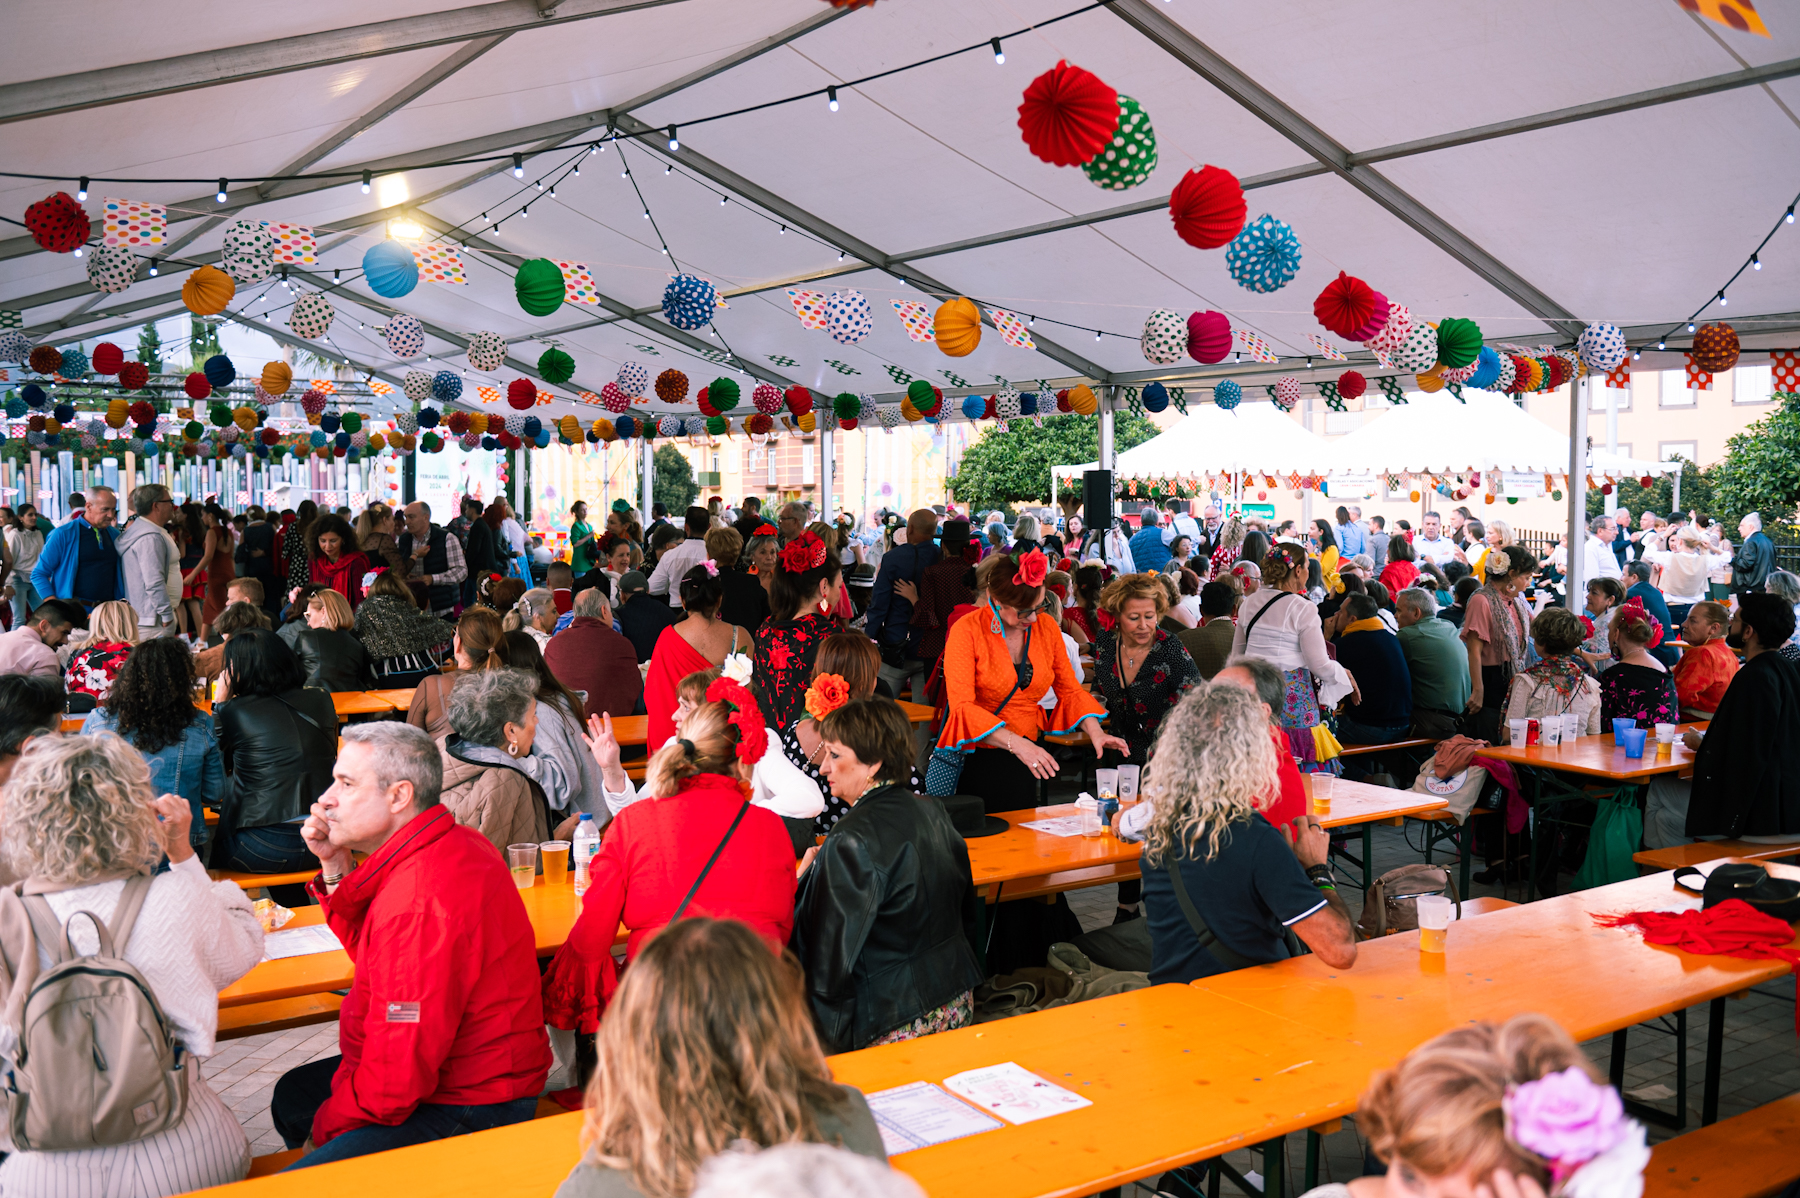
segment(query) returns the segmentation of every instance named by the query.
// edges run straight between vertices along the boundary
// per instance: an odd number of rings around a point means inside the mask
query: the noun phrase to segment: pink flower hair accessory
[[[1551,1166],[1554,1185],[1559,1187],[1585,1165],[1629,1141],[1635,1124],[1625,1117],[1622,1100],[1613,1086],[1595,1081],[1580,1066],[1574,1066],[1509,1088],[1502,1101],[1507,1136],[1521,1147],[1545,1159]]]
[[[703,560],[702,565],[707,572],[709,576],[715,578],[719,576],[719,567],[713,559],[709,558]]]

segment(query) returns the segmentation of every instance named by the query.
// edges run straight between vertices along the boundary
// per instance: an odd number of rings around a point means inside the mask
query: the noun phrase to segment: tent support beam
[[[651,518],[653,499],[653,461],[654,453],[652,441],[647,438],[639,438],[641,464],[640,469],[641,495],[640,517],[646,527]]]
[[[1116,467],[1115,428],[1114,410],[1121,390],[1116,386],[1106,388],[1106,396],[1100,407],[1098,427],[1098,467],[1101,471],[1112,472]]]
[[[1585,577],[1586,515],[1586,463],[1588,447],[1588,381],[1586,376],[1576,379],[1570,389],[1570,409],[1569,464],[1566,478],[1567,520],[1567,544],[1565,578],[1565,606],[1579,615],[1584,607],[1587,581]]]

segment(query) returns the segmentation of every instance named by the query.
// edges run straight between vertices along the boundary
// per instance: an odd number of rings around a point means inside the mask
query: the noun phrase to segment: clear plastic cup
[[[1076,804],[1077,814],[1080,819],[1080,835],[1085,838],[1098,838],[1103,834],[1098,811],[1098,804],[1094,797],[1084,793],[1078,797]]]
[[[1584,720],[1581,715],[1572,712],[1563,714],[1563,738],[1565,742],[1573,741],[1583,735],[1584,729]]]
[[[1138,799],[1141,777],[1141,767],[1136,765],[1121,765],[1118,770],[1118,796],[1122,805],[1133,803]]]
[[[1516,747],[1522,747],[1527,743],[1529,721],[1525,719],[1514,719],[1508,721],[1509,735],[1509,744]]]
[[[507,853],[509,866],[515,885],[519,890],[534,887],[537,870],[537,856],[539,847],[537,843],[508,844]]]
[[[1678,725],[1672,723],[1656,723],[1655,728],[1656,740],[1660,743],[1674,743]]]
[[[1104,797],[1118,797],[1120,772],[1118,769],[1096,769],[1096,785],[1098,795]]]
[[[1540,745],[1547,748],[1556,747],[1560,744],[1563,722],[1560,717],[1552,716],[1541,720],[1540,739]]]
[[[1447,937],[1447,928],[1453,913],[1453,905],[1450,899],[1441,895],[1421,895],[1415,900],[1420,933],[1420,951],[1439,953],[1445,952]]]
[[[563,885],[567,882],[571,843],[567,841],[549,841],[539,845],[543,867],[543,876],[546,885]]]
[[[1316,773],[1307,775],[1309,782],[1310,814],[1330,814],[1331,802],[1335,787],[1336,776],[1328,773]]]

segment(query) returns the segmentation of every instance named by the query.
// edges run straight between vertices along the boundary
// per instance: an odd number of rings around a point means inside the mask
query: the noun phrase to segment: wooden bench
[[[1645,1198],[1669,1198],[1676,1195],[1704,1195],[1708,1198],[1763,1198],[1775,1194],[1800,1177],[1800,1094],[1785,1097],[1740,1115],[1671,1138],[1653,1148],[1651,1160],[1644,1174]]]
[[[285,1150],[254,1157],[247,1176],[252,1179],[271,1175],[280,1172],[301,1158],[307,1151],[303,1148]],[[570,1114],[567,1110],[548,1097],[539,1097],[533,1119],[541,1119]]]
[[[338,1017],[343,998],[334,993],[327,992],[245,1005],[220,1008],[217,1039],[221,1041],[335,1021]]]
[[[318,870],[295,871],[286,873],[262,874],[209,868],[208,875],[215,881],[231,881],[248,891],[283,885],[303,885],[311,881],[317,874]]]
[[[1768,860],[1800,856],[1800,842],[1781,844],[1752,843],[1739,840],[1720,840],[1695,842],[1658,849],[1648,849],[1633,854],[1633,861],[1657,871],[1693,866],[1728,857]]]
[[[1432,747],[1439,742],[1434,738],[1411,738],[1397,741],[1370,745],[1345,745],[1341,747],[1339,755],[1343,757],[1370,755],[1390,751]]]

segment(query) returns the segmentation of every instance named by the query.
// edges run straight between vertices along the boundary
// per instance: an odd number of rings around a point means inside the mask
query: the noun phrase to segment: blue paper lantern
[[[975,395],[964,396],[961,405],[961,409],[965,417],[972,421],[983,418],[986,408],[985,398]]]
[[[329,412],[321,415],[319,427],[328,434],[336,434],[341,428],[341,419],[338,414]]]
[[[1145,386],[1142,393],[1143,404],[1146,410],[1155,413],[1165,411],[1169,404],[1169,397],[1166,387],[1160,382],[1153,381]]]
[[[1234,409],[1242,400],[1242,390],[1239,384],[1232,380],[1226,379],[1216,384],[1214,390],[1214,401],[1219,408],[1228,411]]]
[[[400,242],[386,239],[367,250],[363,259],[364,278],[371,291],[383,298],[397,298],[407,294],[417,286],[419,273],[416,261],[411,250]]]
[[[60,423],[66,424],[73,420],[75,415],[75,409],[73,405],[65,402],[57,404],[53,410],[53,416]]]
[[[494,437],[487,435],[483,435],[480,441],[480,446],[485,450],[495,450],[497,443]]]
[[[536,445],[540,448],[546,448],[550,443],[550,435],[548,430],[540,430],[536,438]]]
[[[41,409],[45,406],[48,397],[44,388],[35,383],[28,383],[21,389],[20,396],[31,409]]]
[[[1478,354],[1474,372],[1465,381],[1466,386],[1482,389],[1488,389],[1499,380],[1501,369],[1501,361],[1496,349],[1484,345]]]
[[[351,434],[341,430],[334,435],[333,443],[336,448],[347,450],[350,446],[351,442]]]
[[[614,420],[614,428],[620,440],[629,440],[636,436],[637,432],[636,420],[628,414],[621,414]]]
[[[440,413],[436,408],[424,407],[417,412],[417,424],[419,428],[428,429],[436,427],[440,421]]]
[[[62,350],[62,363],[57,372],[67,378],[74,379],[86,374],[90,368],[89,356],[77,346]]]
[[[207,380],[215,389],[227,387],[237,379],[236,367],[226,355],[220,354],[208,358],[203,365],[203,372]]]
[[[254,445],[254,453],[259,458],[265,459],[269,457],[270,453],[270,447],[263,443],[259,442]]]
[[[463,387],[461,378],[454,371],[444,370],[436,373],[433,377],[431,388],[432,397],[441,402],[451,402],[460,397]]]
[[[326,445],[328,438],[326,433],[318,428],[312,431],[309,439],[311,446],[316,449]]]
[[[25,401],[16,396],[8,397],[5,405],[6,415],[12,419],[18,419],[24,417],[29,410]]]
[[[661,308],[666,319],[678,328],[690,331],[706,327],[711,320],[717,297],[716,290],[711,283],[692,275],[683,274],[676,277],[665,287]]]
[[[1226,262],[1232,278],[1247,290],[1264,293],[1280,290],[1296,276],[1302,258],[1301,245],[1291,226],[1265,213],[1245,226],[1226,247]]]
[[[535,439],[543,427],[541,420],[537,417],[531,416],[524,420],[521,434],[524,439]]]
[[[1020,416],[1034,416],[1038,413],[1039,395],[1035,392],[1026,392],[1019,395]]]

